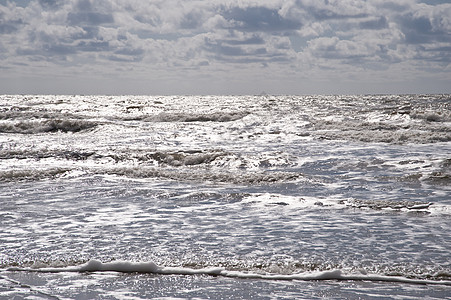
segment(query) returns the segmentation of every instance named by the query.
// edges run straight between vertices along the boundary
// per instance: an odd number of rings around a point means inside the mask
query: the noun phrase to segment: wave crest
[[[147,117],[142,120],[152,122],[228,122],[235,121],[241,119],[249,114],[248,112],[215,112],[213,113],[203,113],[199,114],[183,113],[161,113],[155,116]]]
[[[165,178],[170,180],[193,181],[201,181],[240,184],[257,184],[283,182],[292,180],[296,180],[303,177],[303,175],[299,173],[289,172],[248,172],[244,173],[204,171],[200,170],[177,170],[158,168],[145,168],[141,167],[131,168],[124,167],[122,168],[113,168],[105,171],[105,173],[136,178]]]
[[[36,121],[28,121],[10,122],[0,123],[0,132],[7,133],[32,134],[40,133],[63,132],[78,132],[96,127],[99,124],[96,122],[83,120],[71,119],[48,119],[50,120]]]
[[[64,168],[52,168],[43,170],[37,169],[26,169],[14,170],[0,171],[0,182],[4,181],[8,182],[8,181],[31,180],[38,180],[50,178],[54,178],[63,174],[70,171],[70,169]]]

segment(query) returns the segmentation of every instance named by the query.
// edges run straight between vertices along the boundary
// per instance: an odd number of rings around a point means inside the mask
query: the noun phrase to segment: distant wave
[[[187,113],[161,113],[157,115],[153,116],[144,117],[142,121],[153,122],[229,122],[238,120],[244,117],[250,113],[246,112],[214,112],[212,113],[203,113],[199,114]]]
[[[420,119],[424,120],[428,122],[451,122],[451,113],[443,108],[443,112],[439,112],[435,111],[436,112],[416,112],[411,114],[412,118]]]
[[[50,120],[34,121],[27,121],[5,122],[0,123],[0,132],[5,133],[35,134],[38,133],[65,132],[78,132],[95,127],[99,124],[96,122],[83,120],[71,119],[48,119]]]
[[[30,120],[49,119],[47,120],[54,119],[80,119],[86,117],[84,116],[71,113],[63,113],[59,111],[53,111],[45,109],[36,109],[32,107],[11,107],[7,109],[3,108],[4,109],[0,108],[0,120]]]
[[[189,181],[206,181],[222,183],[247,184],[260,184],[267,183],[284,182],[304,178],[303,174],[292,172],[238,172],[230,172],[194,170],[185,170],[157,168],[135,167],[120,167],[116,168],[106,169],[100,172],[107,174],[111,174],[136,178],[164,178],[172,180]]]
[[[163,267],[159,266],[153,262],[138,262],[116,261],[105,263],[95,260],[91,260],[86,263],[78,266],[56,267],[30,268],[20,268],[16,267],[8,268],[7,271],[43,272],[49,273],[72,272],[111,272],[134,273],[148,273],[164,275],[207,275],[246,279],[281,280],[293,280],[308,281],[331,280],[366,281],[372,281],[393,282],[410,284],[439,285],[451,286],[451,280],[443,280],[443,278],[449,278],[451,274],[438,273],[434,278],[427,279],[417,278],[409,278],[402,276],[393,276],[374,274],[369,274],[365,272],[347,274],[343,271],[338,269],[332,270],[286,274],[253,273],[244,271],[228,270],[222,267],[210,267],[197,269],[181,267]]]
[[[197,165],[211,162],[220,157],[228,154],[222,151],[194,151],[188,152],[184,151],[172,152],[157,151],[157,152],[148,153],[141,157],[141,159],[152,159],[159,163],[168,164],[168,165],[177,166],[186,165],[184,166],[193,165]]]
[[[335,140],[350,140],[364,142],[400,144],[411,143],[423,144],[428,143],[447,142],[451,141],[451,130],[449,126],[445,125],[441,126],[440,123],[427,126],[415,125],[412,124],[405,127],[401,125],[381,123],[375,123],[348,121],[315,121],[315,130],[311,133],[322,139]]]
[[[0,159],[31,159],[38,160],[48,158],[63,158],[69,160],[85,160],[91,157],[103,157],[92,151],[81,151],[65,149],[64,150],[34,149],[0,149]]]

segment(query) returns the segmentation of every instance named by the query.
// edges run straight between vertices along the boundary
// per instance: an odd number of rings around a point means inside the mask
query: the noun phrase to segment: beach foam
[[[221,267],[212,267],[197,269],[178,267],[163,267],[159,266],[153,262],[138,262],[116,261],[105,263],[95,260],[91,260],[86,263],[78,266],[70,266],[58,268],[45,267],[41,268],[9,268],[5,271],[14,272],[20,271],[23,272],[40,272],[49,273],[72,272],[111,272],[134,273],[147,273],[165,275],[202,275],[221,276],[233,278],[248,279],[277,280],[293,280],[308,281],[331,280],[362,281],[374,281],[391,282],[411,284],[427,284],[451,286],[451,281],[447,280],[413,279],[400,276],[390,276],[374,274],[347,274],[340,270],[332,270],[300,273],[296,274],[265,274],[251,273],[239,271],[231,271]]]

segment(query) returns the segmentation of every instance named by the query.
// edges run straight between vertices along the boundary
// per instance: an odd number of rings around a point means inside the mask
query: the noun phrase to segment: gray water
[[[354,299],[443,299],[451,296],[451,95],[273,96],[44,96],[0,95],[0,298],[77,299],[213,298],[218,299],[341,298]]]

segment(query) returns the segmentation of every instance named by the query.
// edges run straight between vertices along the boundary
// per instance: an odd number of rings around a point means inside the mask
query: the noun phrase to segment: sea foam
[[[359,273],[346,274],[341,270],[333,270],[287,274],[264,274],[227,270],[221,267],[210,267],[198,269],[179,267],[165,267],[159,266],[153,262],[139,262],[117,261],[103,263],[97,260],[90,260],[84,264],[76,266],[71,266],[56,268],[19,268],[13,267],[6,270],[11,272],[16,271],[53,273],[72,272],[110,272],[133,273],[145,273],[165,275],[202,275],[219,276],[244,279],[279,280],[290,280],[309,281],[332,280],[361,281],[372,281],[393,282],[411,284],[440,285],[451,286],[451,281],[445,280],[416,279],[399,276],[391,276],[375,274]]]

